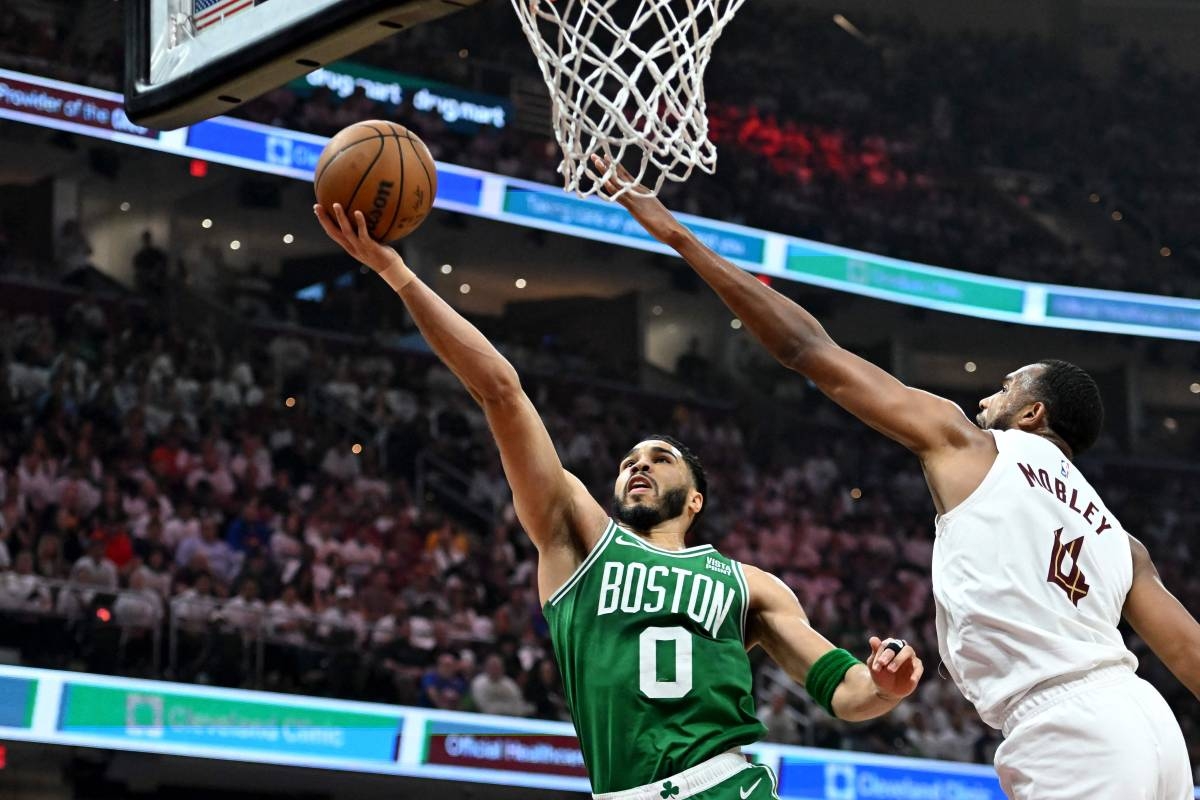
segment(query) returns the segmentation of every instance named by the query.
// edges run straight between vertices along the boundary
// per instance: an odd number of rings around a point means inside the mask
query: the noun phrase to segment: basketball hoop
[[[555,135],[564,155],[559,167],[566,189],[584,197],[597,193],[608,180],[621,185],[614,197],[629,192],[657,195],[665,180],[684,181],[696,167],[711,174],[716,168],[716,148],[709,139],[703,78],[714,44],[744,0],[512,0],[550,91]],[[633,180],[625,181],[614,170],[627,154],[637,157],[638,164],[624,163]],[[593,170],[590,155],[602,154],[610,165],[603,175]]]

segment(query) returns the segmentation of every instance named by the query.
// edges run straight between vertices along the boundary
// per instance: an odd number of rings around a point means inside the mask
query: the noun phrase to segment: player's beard
[[[989,422],[986,418],[984,412],[980,412],[976,417],[976,421],[980,428],[984,430],[997,430],[1004,431],[1016,426],[1012,424],[1016,415],[1013,411],[1006,414],[1002,413],[998,415]]]
[[[632,530],[641,532],[648,531],[664,521],[678,517],[682,514],[687,501],[688,487],[677,487],[666,492],[657,504],[638,503],[622,504],[619,498],[614,495],[611,512],[616,520]]]

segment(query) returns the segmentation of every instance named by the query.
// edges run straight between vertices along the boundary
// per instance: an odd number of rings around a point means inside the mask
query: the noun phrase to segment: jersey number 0
[[[640,690],[645,696],[655,699],[678,699],[687,694],[693,686],[692,655],[693,647],[692,636],[681,626],[649,627],[643,630],[639,637],[639,660]],[[675,656],[674,680],[658,680],[658,642],[672,642]]]

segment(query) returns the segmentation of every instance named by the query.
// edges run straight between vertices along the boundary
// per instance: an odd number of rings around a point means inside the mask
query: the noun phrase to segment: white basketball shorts
[[[1005,740],[996,753],[995,764],[1005,793],[1013,800],[1194,800],[1188,753],[1179,724],[1161,694],[1125,666],[1103,667],[1081,678],[1035,690],[1019,702],[1004,724]]]

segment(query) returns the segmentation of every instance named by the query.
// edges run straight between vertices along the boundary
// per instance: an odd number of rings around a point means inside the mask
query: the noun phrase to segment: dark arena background
[[[706,462],[712,494],[694,539],[781,576],[826,637],[860,655],[870,634],[899,634],[914,643],[928,667],[920,689],[894,712],[869,724],[840,724],[756,650],[755,695],[769,737],[749,752],[777,771],[784,800],[1002,799],[991,763],[1001,735],[983,724],[939,666],[929,574],[934,513],[917,461],[777,365],[686,266],[644,235],[618,206],[562,193],[547,90],[510,3],[493,0],[457,10],[423,4],[395,36],[345,29],[343,59],[278,74],[278,87],[164,132],[135,122],[124,107],[130,41],[121,4],[105,0],[0,0],[0,797],[22,800],[137,798],[506,798],[586,796],[588,784],[538,600],[533,549],[520,526],[483,415],[424,342],[392,293],[324,236],[312,214],[312,170],[326,138],[360,119],[393,119],[419,135],[438,161],[439,190],[433,215],[397,247],[420,276],[502,348],[547,422],[562,460],[607,506],[620,457],[639,436],[659,429],[679,436]],[[813,311],[839,342],[906,380],[974,409],[1012,369],[1050,355],[1075,361],[1098,378],[1108,412],[1104,436],[1079,464],[1127,529],[1148,545],[1166,585],[1192,613],[1200,609],[1200,461],[1200,6],[1186,0],[901,0],[750,0],[718,41],[705,81],[717,172],[666,185],[661,197],[717,250]],[[1169,700],[1200,768],[1200,705],[1130,631],[1140,673]],[[213,38],[233,29],[246,3],[162,1],[170,13],[212,14]],[[309,27],[300,46],[327,47],[323,29]],[[222,61],[219,80],[235,80],[243,62]]]

